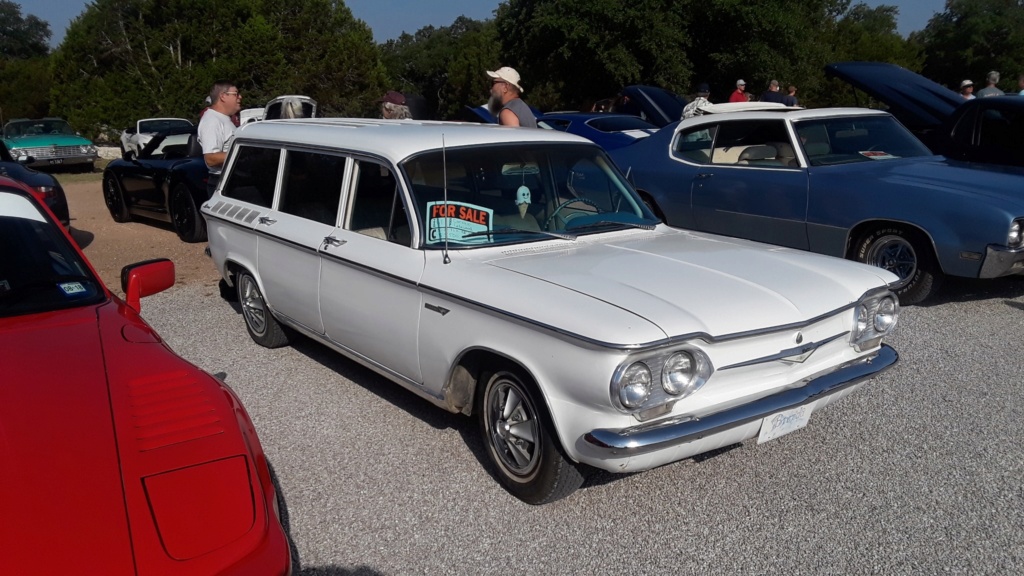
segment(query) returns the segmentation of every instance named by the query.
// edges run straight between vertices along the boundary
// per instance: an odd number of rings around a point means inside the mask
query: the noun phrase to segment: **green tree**
[[[95,0],[69,28],[64,41],[52,56],[54,81],[52,107],[83,131],[112,133],[143,116],[179,116],[193,119],[203,106],[203,100],[213,82],[224,78],[237,83],[244,95],[243,107],[262,106],[268,99],[285,94],[305,94],[317,99],[323,114],[356,116],[370,114],[384,84],[384,71],[370,30],[339,0],[126,0]]]
[[[49,24],[33,15],[22,16],[20,5],[8,0],[0,0],[0,124],[14,117],[36,118],[46,116],[49,111],[49,97],[50,77],[48,60],[50,32]]]
[[[912,40],[923,46],[925,57],[923,74],[942,84],[955,88],[967,77],[983,87],[985,74],[991,70],[1001,70],[1003,79],[1000,88],[1016,91],[1016,76],[1024,71],[1024,3],[1019,0],[947,0],[945,10],[931,18],[923,31],[912,35]]]
[[[543,109],[584,108],[598,98],[614,95],[621,87],[632,84],[655,84],[667,89],[683,92],[688,88],[693,68],[686,52],[692,43],[687,32],[694,7],[689,0],[637,0],[627,3],[610,0],[509,0],[499,6],[496,22],[501,42],[501,62],[493,64],[513,66],[522,74],[527,102]]]
[[[0,59],[21,59],[45,56],[49,53],[48,43],[51,36],[49,24],[33,15],[23,16],[19,5],[11,0],[0,0]]]
[[[382,60],[391,79],[391,87],[402,92],[419,94],[426,100],[428,109],[436,112],[436,117],[445,119],[457,117],[464,105],[486,101],[490,82],[484,72],[493,68],[498,59],[499,46],[494,20],[478,21],[460,15],[450,26],[437,28],[430,26],[422,28],[412,35],[404,33],[397,39],[388,41],[382,45]]]

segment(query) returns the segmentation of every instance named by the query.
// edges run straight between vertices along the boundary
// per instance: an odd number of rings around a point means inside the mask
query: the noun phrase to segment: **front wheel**
[[[510,493],[529,504],[545,504],[568,496],[582,484],[583,476],[577,466],[563,455],[543,406],[530,385],[514,370],[500,370],[484,379],[476,399],[480,429],[487,452],[496,469],[500,481]]]
[[[877,229],[862,236],[856,247],[855,256],[858,261],[882,268],[895,274],[899,279],[891,287],[903,304],[916,304],[926,299],[937,291],[941,283],[942,276],[929,247],[917,235],[899,227]]]
[[[109,173],[104,177],[103,190],[105,203],[112,217],[115,222],[126,222],[130,220],[130,216],[124,198],[123,190],[117,177],[113,173]]]
[[[185,183],[179,183],[172,190],[169,205],[171,217],[176,232],[182,241],[192,243],[203,241],[207,239],[206,222],[198,210],[189,189]]]
[[[269,348],[277,348],[287,345],[289,341],[288,335],[285,330],[273,316],[265,301],[258,284],[252,275],[247,272],[241,272],[236,283],[238,294],[238,300],[241,306],[247,330],[254,341],[262,346]]]

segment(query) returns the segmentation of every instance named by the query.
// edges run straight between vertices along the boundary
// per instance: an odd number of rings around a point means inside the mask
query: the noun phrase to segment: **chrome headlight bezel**
[[[859,352],[872,349],[878,347],[885,336],[891,334],[897,323],[899,312],[899,302],[897,296],[888,289],[879,289],[867,292],[853,308],[850,344]]]
[[[1024,247],[1024,218],[1018,218],[1012,222],[1008,232],[1007,241],[1007,246],[1010,248],[1019,248]]]
[[[632,414],[644,413],[657,408],[668,408],[673,403],[691,395],[700,389],[707,381],[715,370],[710,359],[701,349],[691,345],[684,345],[632,355],[620,364],[613,375],[610,385],[610,394],[613,406],[621,412]],[[671,374],[673,359],[677,361],[682,357],[689,358],[691,367],[687,376],[681,379],[672,379]],[[645,372],[650,375],[646,382],[647,393],[639,403],[634,400],[642,395],[628,393],[637,391],[629,386],[640,387],[636,374]]]

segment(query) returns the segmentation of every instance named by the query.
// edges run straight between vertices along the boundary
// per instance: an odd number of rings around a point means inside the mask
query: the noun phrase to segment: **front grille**
[[[56,147],[50,146],[48,147],[25,148],[19,149],[26,155],[31,156],[37,159],[61,158],[81,156],[88,156],[82,152],[80,146],[58,146]]]

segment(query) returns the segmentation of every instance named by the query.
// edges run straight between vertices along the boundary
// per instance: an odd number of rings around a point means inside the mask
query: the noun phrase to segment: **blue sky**
[[[477,20],[491,18],[500,0],[446,0],[442,2],[423,0],[347,0],[346,4],[356,17],[366,22],[374,32],[375,40],[381,42],[398,36],[404,31],[412,33],[426,25],[442,26],[450,24],[461,14]],[[23,0],[18,2],[22,8],[22,14],[32,14],[48,22],[53,33],[51,44],[55,46],[59,44],[70,21],[83,12],[88,0]],[[904,35],[923,28],[933,14],[944,9],[945,0],[862,0],[870,6],[877,6],[881,4],[894,5],[900,8],[899,32]]]

